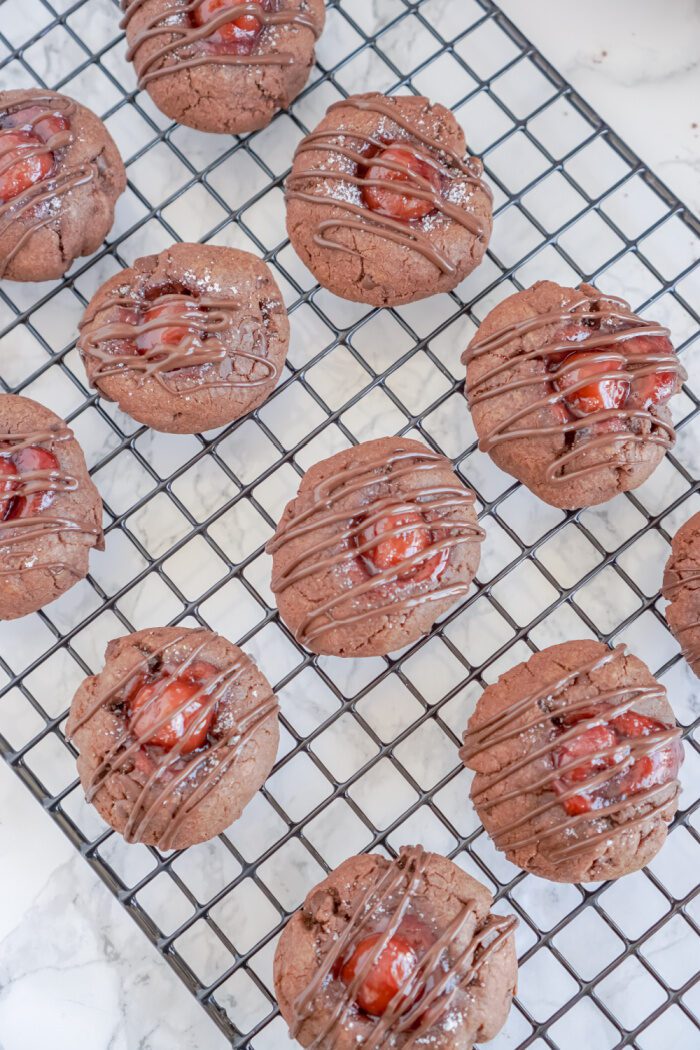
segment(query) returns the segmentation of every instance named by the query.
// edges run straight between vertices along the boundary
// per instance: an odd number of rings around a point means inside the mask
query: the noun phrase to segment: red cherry
[[[8,518],[14,519],[36,515],[46,510],[55,498],[56,490],[50,487],[51,475],[60,473],[59,462],[53,453],[43,448],[31,446],[20,450],[13,457],[16,473],[20,475],[21,480],[18,484],[28,486],[35,482],[40,488],[26,495],[17,498],[7,514]],[[40,478],[23,477],[38,473],[44,476]]]
[[[563,804],[566,812],[569,816],[577,816],[589,812],[592,808],[592,799],[587,795],[574,795],[566,799]]]
[[[386,1010],[392,1000],[404,986],[418,965],[418,958],[410,941],[399,934],[395,934],[387,943],[357,990],[355,998],[358,1006],[365,1012],[374,1016],[381,1016]],[[346,985],[350,985],[366,964],[369,956],[376,951],[376,947],[384,935],[376,932],[360,941],[349,960],[342,966],[341,979]]]
[[[608,409],[619,408],[626,402],[631,383],[625,378],[594,378],[613,371],[620,371],[620,365],[613,361],[601,361],[584,352],[575,352],[565,359],[564,366],[576,364],[576,367],[555,376],[554,383],[557,389],[564,394],[564,399],[569,409],[577,415],[581,416]],[[574,390],[570,389],[589,377],[592,381]]]
[[[173,677],[161,692],[159,683],[162,679],[142,686],[129,702],[130,714],[130,728],[133,734],[144,739],[144,743],[170,750],[179,743],[187,730],[196,723],[196,727],[180,749],[182,754],[186,754],[203,745],[215,718],[214,706],[205,714],[201,713],[211,699],[206,694],[201,695],[176,714],[177,709],[197,693],[208,680],[214,678],[218,671],[211,665],[200,662],[191,667],[179,677]],[[154,728],[161,719],[171,713],[173,717],[158,728]]]
[[[664,404],[676,391],[679,377],[675,371],[662,370],[632,380],[631,397],[640,407],[647,409],[654,404]],[[674,355],[673,345],[668,338],[661,336],[638,336],[624,342],[621,347],[629,356],[633,366],[635,355]]]
[[[587,757],[585,761],[562,774],[562,779],[570,784],[585,782],[594,772],[612,764],[613,760],[611,756],[603,758],[596,757],[597,753],[615,745],[617,737],[613,729],[605,724],[591,727],[563,744],[557,754],[557,763],[560,767],[579,757]],[[586,756],[595,756],[590,758]]]
[[[580,757],[588,759],[561,774],[561,780],[554,785],[555,790],[561,792],[571,785],[585,782],[596,773],[608,768],[614,764],[614,756],[597,757],[597,753],[615,745],[617,738],[615,731],[607,725],[591,727],[563,744],[555,753],[555,761],[558,768]],[[589,811],[592,807],[592,802],[588,794],[570,796],[562,803],[568,815],[575,816]],[[572,724],[594,716],[594,712],[577,713],[572,720]]]
[[[175,301],[158,306],[153,307],[146,312],[140,323],[151,324],[160,321],[158,325],[139,334],[135,340],[138,353],[144,354],[160,345],[169,346],[176,346],[184,340],[191,331],[190,326],[194,315],[189,308],[190,304],[179,301]],[[173,326],[168,326],[165,322],[171,322]]]
[[[263,22],[253,14],[247,13],[222,24],[206,39],[225,50],[242,53],[250,52],[263,27]],[[241,6],[241,0],[203,0],[193,13],[195,26],[205,26],[227,9]],[[265,10],[269,10],[269,0],[264,0],[260,5]]]
[[[3,125],[12,128],[20,128],[28,132],[35,134],[45,142],[60,132],[68,130],[70,126],[69,121],[59,113],[45,114],[45,110],[38,106],[34,106],[6,115],[3,119]]]
[[[618,745],[621,754],[629,754],[629,746],[626,741],[661,732],[669,728],[663,723],[634,711],[627,711],[612,718],[609,724],[593,727],[562,745],[554,754],[555,763],[559,768],[576,757],[590,755],[594,757],[563,774],[560,780],[554,783],[554,790],[561,794],[571,784],[582,783],[599,771],[614,767],[616,755],[596,757],[598,752]],[[609,796],[623,798],[657,785],[662,785],[676,778],[682,759],[682,749],[679,741],[675,740],[665,747],[648,755],[642,755],[607,784],[601,786],[599,790]],[[574,816],[590,811],[595,803],[588,792],[565,799],[563,804],[568,814]],[[595,716],[600,711],[590,711],[573,715],[570,725]]]
[[[11,461],[11,460],[5,457],[0,457],[0,521],[7,519],[11,514],[14,501],[14,492],[18,486],[17,473],[17,469]]]
[[[678,740],[674,740],[667,746],[649,755],[642,756],[620,777],[619,790],[620,795],[631,795],[655,785],[661,785],[676,778],[682,759],[682,748]],[[631,710],[623,713],[612,720],[612,724],[619,735],[625,738],[637,738],[661,732],[669,728],[659,721]]]
[[[37,150],[42,148],[40,139],[30,132],[21,130],[11,131],[2,130],[0,134],[0,203],[6,203],[48,176],[53,167],[53,158],[51,153],[46,151],[31,155]]]
[[[363,552],[363,560],[371,572],[375,573],[396,567],[409,558],[428,548],[433,542],[430,530],[422,516],[414,511],[397,515],[387,515],[365,529],[357,536],[360,545],[377,540],[374,546]],[[399,579],[411,578],[415,583],[432,578],[438,579],[448,561],[449,551],[443,549],[399,573]],[[401,527],[399,534],[380,539],[381,535]]]
[[[632,710],[628,710],[612,718],[611,724],[620,735],[636,738],[665,730],[666,726],[654,719]]]
[[[390,145],[376,156],[366,170],[365,178],[369,180],[380,180],[415,186],[415,180],[411,179],[411,174],[427,179],[432,189],[439,194],[441,189],[441,176],[435,168],[419,157],[410,148],[399,145]],[[431,201],[401,191],[398,186],[396,191],[377,185],[364,185],[362,191],[364,200],[369,209],[398,220],[407,221],[422,219],[436,209]],[[390,161],[401,165],[407,171],[399,171],[384,165],[381,161]]]
[[[45,142],[60,132],[68,130],[70,125],[67,119],[59,113],[47,114],[40,106],[34,106],[6,115],[3,119],[3,126],[13,128],[19,128],[30,133],[34,133]]]

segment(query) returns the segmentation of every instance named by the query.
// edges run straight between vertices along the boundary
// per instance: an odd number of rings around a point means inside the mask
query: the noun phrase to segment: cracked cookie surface
[[[87,575],[90,549],[103,549],[102,506],[99,494],[88,473],[83,453],[69,426],[46,407],[26,397],[0,393],[0,620],[12,619],[34,612],[53,601]]]
[[[466,366],[466,395],[482,451],[488,452],[498,466],[524,483],[535,494],[553,506],[572,509],[600,504],[641,485],[651,474],[676,439],[667,402],[680,389],[685,373],[664,326],[637,316],[625,301],[584,284],[576,290],[544,280],[503,300],[486,316],[462,358]]]
[[[83,789],[102,817],[127,839],[170,849],[183,848],[216,836],[238,818],[273,766],[279,739],[276,696],[255,663],[232,643],[208,630],[173,627],[142,630],[108,643],[103,671],[83,681],[72,702],[66,730],[79,748],[77,766]]]
[[[227,247],[178,243],[158,254],[135,260],[134,266],[111,277],[94,295],[80,324],[79,349],[91,384],[135,419],[162,432],[195,433],[228,424],[262,404],[277,383],[286,358],[289,340],[289,323],[281,293],[267,265],[252,254]]]
[[[381,306],[404,304],[454,288],[482,261],[492,229],[492,200],[480,160],[466,155],[465,134],[449,110],[422,97],[369,94],[352,96],[331,106],[317,128],[301,142],[296,151],[292,170],[286,181],[287,231],[296,252],[322,285],[345,299]]]
[[[266,549],[273,555],[272,586],[281,616],[301,644],[315,652],[341,656],[383,655],[407,645],[430,631],[436,619],[468,592],[477,567],[483,533],[477,523],[473,494],[457,476],[449,460],[416,440],[404,438],[383,438],[362,443],[314,465],[303,478],[297,497],[288,504]]]
[[[93,112],[67,96],[44,89],[0,91],[0,276],[16,281],[41,281],[60,278],[78,257],[92,254],[99,247],[114,223],[114,204],[126,187],[126,173],[120,154],[104,124]]]
[[[475,772],[470,797],[487,832],[512,863],[539,876],[561,882],[587,882],[619,877],[647,865],[664,843],[669,824],[678,807],[678,772],[683,756],[680,733],[664,689],[641,660],[627,653],[624,646],[611,650],[601,643],[581,640],[551,646],[505,673],[484,691],[468,724],[461,753],[465,765]]]
[[[139,86],[148,91],[158,108],[173,120],[202,131],[241,134],[268,126],[277,111],[288,107],[306,83],[315,59],[315,44],[326,22],[324,0],[261,0],[252,3],[235,0],[122,0],[129,58],[139,75]]]
[[[275,990],[283,1017],[301,1046],[327,1050],[351,1050],[359,1045],[371,1050],[424,1046],[442,1050],[471,1050],[474,1044],[494,1037],[506,1020],[516,982],[517,965],[513,933],[516,919],[491,912],[492,897],[486,888],[446,858],[417,847],[403,847],[395,861],[373,854],[349,858],[308,894],[303,905],[290,919],[280,939],[274,959]]]

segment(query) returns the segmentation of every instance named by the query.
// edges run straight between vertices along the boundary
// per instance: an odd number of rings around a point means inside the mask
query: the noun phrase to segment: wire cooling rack
[[[244,140],[204,135],[168,123],[135,86],[113,0],[6,0],[0,9],[0,86],[45,85],[72,94],[103,115],[128,164],[129,184],[107,245],[60,282],[47,285],[5,284],[0,291],[0,377],[3,389],[36,397],[67,418],[78,435],[105,503],[107,550],[92,557],[90,577],[40,614],[0,626],[0,751],[236,1047],[266,1050],[290,1045],[272,993],[271,963],[278,932],[311,886],[349,853],[419,842],[449,856],[494,889],[498,909],[519,914],[520,989],[505,1030],[491,1046],[600,1050],[625,1046],[687,1050],[700,1044],[700,997],[694,978],[700,947],[698,796],[698,689],[665,625],[657,594],[671,534],[700,504],[698,490],[700,366],[689,351],[700,330],[700,225],[488,0],[331,0],[312,80],[290,111]],[[627,642],[665,682],[687,739],[681,808],[665,847],[649,868],[615,884],[560,886],[527,876],[493,850],[468,801],[469,776],[457,759],[458,740],[483,685],[539,647],[577,636]],[[679,441],[648,483],[602,507],[566,515],[539,502],[480,453],[462,393],[460,354],[481,318],[501,298],[545,276],[569,285],[591,279],[671,327],[691,379],[674,404]],[[238,823],[213,842],[178,854],[123,844],[84,802],[63,730],[70,698],[83,676],[101,668],[106,640],[134,629],[168,623],[205,624],[245,646],[281,693],[283,741],[276,769]],[[275,613],[264,544],[308,465],[350,443],[389,433],[414,434],[447,454],[476,493],[487,534],[476,586],[433,634],[394,658],[354,661],[312,657],[297,646]],[[338,96],[368,88],[420,92],[452,106],[495,191],[496,227],[486,261],[454,293],[396,310],[376,311],[339,300],[317,287],[284,238],[282,183],[296,143]],[[272,399],[246,419],[208,436],[163,436],[140,427],[89,392],[74,346],[77,321],[93,290],[119,267],[180,239],[236,245],[265,256],[285,294],[293,331],[288,367]]]

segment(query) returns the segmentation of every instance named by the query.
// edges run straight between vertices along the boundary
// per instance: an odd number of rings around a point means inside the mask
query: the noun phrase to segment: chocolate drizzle
[[[416,1046],[457,1006],[459,993],[467,992],[482,970],[517,925],[516,917],[491,914],[481,923],[477,922],[475,901],[467,900],[428,950],[380,1017],[372,1018],[375,1025],[362,1042],[363,1050],[380,1050],[389,1036],[401,1034],[403,1050]],[[330,1045],[349,1019],[355,1008],[355,998],[359,988],[410,910],[415,897],[420,894],[425,877],[428,857],[422,847],[402,847],[399,858],[384,868],[378,868],[373,881],[352,911],[342,932],[335,938],[309,984],[294,1003],[290,1035],[296,1038],[306,1018],[317,1012],[317,1000],[343,959],[347,958],[377,920],[389,914],[386,928],[351,983],[346,986],[335,978],[342,991],[325,1023],[307,1046],[308,1050],[316,1050]],[[456,948],[457,941],[471,922],[475,929],[465,948]]]
[[[357,558],[375,546],[376,540],[359,541],[360,534],[387,516],[429,512],[436,516],[424,524],[431,533],[431,545],[404,559],[400,565],[378,571],[362,582],[331,596],[306,613],[296,632],[297,641],[308,646],[327,631],[361,622],[378,615],[401,614],[429,602],[456,598],[468,592],[470,582],[442,583],[438,580],[423,586],[399,579],[402,574],[440,552],[481,541],[485,534],[478,525],[444,516],[448,512],[471,507],[476,497],[460,484],[431,483],[430,472],[452,466],[445,457],[431,450],[404,449],[399,446],[394,451],[359,465],[339,470],[313,488],[312,506],[282,519],[265,550],[273,555],[294,539],[333,528],[333,535],[318,539],[296,556],[284,571],[272,574],[271,590],[276,594],[301,581],[329,569],[342,570],[351,567]],[[343,508],[337,505],[352,495],[366,493],[382,482],[395,482],[417,475],[416,487],[405,493],[369,497],[366,505]],[[378,603],[357,611],[338,615],[338,608],[351,599],[355,606],[368,599],[377,598]],[[404,525],[382,533],[382,539],[390,539],[405,530]],[[328,553],[340,543],[340,551]]]
[[[125,725],[94,771],[86,790],[86,799],[90,803],[104,786],[106,780],[120,774],[127,781],[137,755],[153,734],[196,702],[202,704],[198,715],[170,750],[153,748],[153,767],[134,799],[123,833],[126,842],[139,842],[166,809],[171,820],[157,843],[160,849],[170,849],[185,819],[200,805],[241,752],[256,731],[270,718],[276,718],[278,706],[275,695],[264,696],[239,719],[217,718],[211,731],[214,741],[184,756],[183,747],[198,728],[216,709],[253,662],[240,650],[238,655],[193,694],[188,695],[179,706],[167,711],[158,721],[150,719],[143,734],[134,733],[126,716]],[[183,675],[204,651],[210,637],[210,632],[187,631],[162,646],[146,652],[110,690],[97,696],[81,717],[71,721],[69,732],[71,739],[103,708],[116,708],[123,703],[125,694],[139,673],[147,671],[154,661],[168,662],[168,652],[197,633],[204,633],[208,636],[195,645],[185,658],[177,662],[175,676]],[[140,718],[155,706],[172,680],[165,672],[155,683],[152,695],[139,711]]]
[[[295,158],[311,152],[321,152],[350,162],[351,172],[342,164],[337,170],[323,165],[291,172],[286,181],[286,198],[337,209],[345,213],[320,220],[314,232],[314,241],[320,247],[357,255],[361,253],[331,236],[333,231],[342,229],[370,232],[399,245],[413,249],[429,260],[443,274],[456,274],[459,261],[434,244],[425,221],[404,222],[372,210],[363,203],[361,190],[370,186],[429,202],[435,211],[462,226],[482,241],[488,234],[488,225],[468,208],[469,200],[475,189],[492,198],[491,192],[482,178],[483,166],[477,158],[463,157],[427,134],[400,113],[400,98],[393,101],[380,97],[354,96],[333,104],[327,112],[351,109],[377,114],[379,121],[390,120],[402,133],[396,144],[437,171],[446,185],[444,193],[436,190],[428,180],[400,161],[382,158],[381,165],[407,178],[399,183],[385,179],[372,179],[360,173],[371,160],[372,151],[382,150],[387,145],[378,132],[369,134],[342,127],[312,132],[297,147]],[[470,187],[470,195],[464,202],[456,203],[449,199],[450,187],[461,184]],[[319,180],[313,190],[304,187],[309,179]],[[356,194],[347,192],[356,187]]]
[[[101,528],[86,524],[70,516],[42,512],[0,521],[0,577],[19,575],[38,570],[75,573],[74,568],[64,561],[48,562],[37,560],[36,545],[46,538],[71,533],[79,533],[93,538],[95,547],[103,548]],[[79,480],[62,470],[29,470],[18,474],[13,480],[17,483],[12,494],[14,498],[26,498],[41,493],[72,493],[79,488]],[[59,423],[41,430],[0,434],[0,458],[10,458],[22,449],[33,447],[51,447],[57,443],[70,440],[74,437],[68,428]],[[31,549],[24,549],[27,543]]]
[[[468,385],[466,395],[471,409],[513,391],[538,388],[566,375],[574,367],[565,360],[553,371],[533,371],[531,375],[507,379],[514,366],[543,358],[546,365],[560,355],[584,351],[587,363],[604,365],[592,378],[589,373],[562,393],[553,386],[543,395],[538,392],[531,402],[509,415],[480,437],[479,448],[486,453],[504,443],[533,437],[553,435],[564,439],[567,447],[546,466],[546,482],[560,483],[605,469],[605,460],[576,467],[577,458],[598,448],[629,442],[655,444],[667,449],[675,443],[675,431],[671,424],[648,409],[632,404],[616,408],[607,408],[547,425],[522,425],[526,419],[543,410],[564,406],[565,397],[589,384],[621,379],[631,381],[663,373],[672,373],[682,381],[687,376],[675,353],[650,352],[625,353],[625,342],[638,336],[669,338],[669,329],[657,323],[645,321],[634,313],[624,299],[599,293],[590,286],[582,286],[579,296],[569,306],[515,322],[484,338],[475,338],[462,356],[462,363],[468,364],[503,349],[517,339],[550,326],[564,326],[568,323],[599,323],[599,329],[592,328],[590,337],[576,344],[557,334],[547,345],[510,355],[486,370],[473,385]]]
[[[242,304],[235,298],[195,297],[186,293],[165,293],[148,302],[133,296],[121,295],[88,308],[80,325],[79,349],[91,366],[91,382],[98,387],[101,379],[127,372],[139,374],[141,383],[152,377],[171,394],[190,394],[194,382],[197,389],[265,386],[275,380],[279,372],[277,365],[267,357],[267,340],[263,326],[249,321],[237,322],[235,316]],[[254,368],[260,366],[264,373],[257,378],[236,373],[235,361],[251,362]],[[156,333],[154,345],[142,352],[138,351],[134,341],[150,331]],[[163,329],[182,329],[181,339],[177,343],[163,342],[157,336]],[[120,312],[135,312],[144,319],[126,320],[109,317]],[[163,315],[149,320],[145,316],[149,310],[165,308]],[[169,315],[166,307],[182,304],[181,316]],[[170,374],[181,385],[166,381]],[[193,381],[181,386],[183,378]]]
[[[322,28],[313,17],[300,10],[278,10],[266,11],[259,2],[244,2],[223,8],[218,15],[202,26],[194,26],[191,16],[204,0],[190,0],[186,2],[164,5],[162,10],[149,18],[137,33],[127,52],[127,60],[136,62],[139,75],[138,86],[141,90],[154,80],[179,71],[207,65],[257,66],[264,65],[292,65],[295,60],[291,52],[264,52],[265,29],[279,26],[294,26],[310,30],[318,39]],[[226,53],[212,47],[208,40],[216,30],[246,15],[252,15],[263,25],[262,34],[252,53]],[[120,23],[121,28],[128,29],[131,20],[146,4],[147,0],[120,0],[125,13]],[[148,41],[162,39],[163,43],[139,64],[138,53]]]
[[[469,768],[474,757],[500,744],[552,726],[551,738],[508,764],[494,775],[484,774],[485,784],[472,793],[472,800],[479,811],[485,813],[523,794],[523,786],[488,797],[493,788],[507,780],[512,774],[542,759],[549,760],[549,768],[529,784],[527,790],[536,803],[525,814],[490,831],[496,846],[506,852],[546,841],[548,854],[556,862],[562,862],[588,851],[653,818],[656,813],[665,808],[680,790],[677,778],[651,786],[569,818],[563,805],[569,797],[599,789],[644,757],[666,748],[681,737],[681,729],[675,725],[657,733],[626,739],[624,749],[620,744],[579,755],[559,766],[552,760],[556,751],[576,740],[593,727],[604,725],[641,702],[665,699],[664,686],[622,686],[567,704],[564,697],[558,706],[556,700],[582,676],[591,674],[626,654],[626,646],[620,645],[508,706],[503,710],[465,732],[460,757]],[[582,761],[591,764],[591,773],[556,794],[552,785],[570,770],[581,766]],[[516,834],[522,826],[537,818],[552,814],[555,818],[551,824],[524,835]],[[554,719],[581,713],[580,720],[560,732],[556,731]],[[617,824],[612,819],[630,806],[642,807],[642,812]],[[589,715],[590,707],[605,704],[605,712]],[[594,768],[603,759],[614,760],[608,768]]]
[[[70,127],[55,133],[45,142],[38,140],[35,147],[22,150],[20,157],[13,151],[0,158],[0,174],[7,172],[18,162],[48,155],[54,157],[53,170],[44,178],[34,183],[4,203],[0,202],[0,239],[12,230],[15,237],[14,243],[4,251],[0,260],[0,276],[4,275],[10,263],[37,230],[49,225],[56,220],[55,204],[64,196],[79,186],[90,182],[95,174],[94,165],[90,162],[69,166],[64,163],[64,153],[75,141],[73,132]],[[77,110],[75,103],[67,97],[27,90],[2,109],[0,120],[5,116],[38,107],[39,112],[26,122],[33,127],[48,117],[58,113],[70,123]],[[4,135],[16,132],[17,128],[0,128],[0,144]]]

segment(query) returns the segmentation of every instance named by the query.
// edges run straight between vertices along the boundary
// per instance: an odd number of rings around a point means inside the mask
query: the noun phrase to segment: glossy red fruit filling
[[[546,345],[544,350],[548,366],[556,365],[560,363],[575,351],[580,349],[582,344],[593,334],[593,329],[581,322],[571,321],[558,330],[551,342],[552,346],[567,344],[564,350],[550,350]]]
[[[371,210],[398,220],[407,221],[419,220],[436,210],[433,202],[414,195],[412,191],[402,192],[401,185],[410,184],[413,189],[418,185],[411,175],[417,175],[426,180],[433,191],[439,195],[441,190],[441,177],[438,171],[426,161],[417,156],[409,147],[395,144],[388,146],[375,156],[364,172],[364,179],[388,181],[396,184],[396,190],[376,185],[364,185],[362,191],[365,204]],[[397,170],[387,165],[386,161],[400,165],[404,170]]]
[[[394,569],[410,558],[429,548],[433,542],[432,534],[423,517],[418,512],[409,512],[401,514],[388,515],[369,525],[358,534],[357,542],[362,545],[369,543],[374,544],[362,553],[363,562],[371,574]],[[398,579],[411,579],[414,583],[432,578],[438,579],[447,564],[449,551],[442,549],[398,573]]]
[[[555,765],[559,768],[575,763],[554,784],[554,789],[560,793],[577,784],[584,784],[601,772],[620,764],[630,753],[630,741],[666,731],[668,727],[657,720],[633,711],[627,711],[598,726],[593,726],[567,741],[554,754]],[[567,813],[572,816],[583,814],[604,804],[605,799],[621,799],[655,786],[667,783],[676,778],[682,759],[682,749],[679,741],[675,740],[651,754],[639,756],[624,771],[590,791],[585,790],[566,799],[563,804]],[[584,712],[580,712],[563,723],[561,730],[565,731],[583,720],[600,717],[603,709],[598,708]]]
[[[632,380],[631,394],[634,402],[646,410],[655,404],[663,404],[675,393],[678,377],[675,371],[661,370]],[[633,367],[635,355],[674,355],[673,346],[668,338],[659,336],[638,336],[623,343],[623,349],[629,356]]]
[[[147,330],[139,333],[135,341],[137,352],[144,354],[160,345],[166,347],[179,345],[188,335],[192,335],[199,316],[194,299],[190,302],[177,301],[152,307],[138,320],[137,324],[149,326]]]
[[[404,987],[418,965],[418,955],[411,941],[400,933],[396,933],[386,944],[356,991],[355,1000],[360,1009],[373,1016],[382,1016],[394,998]],[[374,933],[361,940],[350,957],[343,965],[340,976],[346,986],[351,984],[368,963],[369,958],[375,953],[384,934]]]
[[[203,694],[196,696],[217,674],[216,667],[198,660],[180,674],[162,675],[155,680],[141,685],[138,679],[127,701],[129,709],[131,732],[145,743],[168,751],[178,745],[181,754],[187,754],[203,745],[214,721],[216,713],[214,704],[205,714],[205,709],[210,703],[210,696]],[[169,715],[173,716],[158,727],[159,721]],[[192,732],[183,743],[183,736],[193,726]],[[169,679],[163,686],[163,678]],[[184,704],[184,709],[177,711]]]
[[[53,168],[53,158],[50,152],[35,152],[41,145],[40,140],[29,132],[19,131],[13,131],[0,134],[0,202],[5,204],[48,176]]]
[[[38,107],[30,107],[18,112],[6,114],[0,121],[0,203],[6,203],[47,177],[52,172],[54,165],[54,154],[43,147],[53,136],[69,127],[68,121],[58,113],[42,116],[43,110]]]
[[[253,12],[246,12],[218,26],[207,39],[209,43],[215,44],[221,51],[244,54],[251,52],[263,28],[263,23]],[[193,13],[194,24],[199,27],[207,25],[224,14],[228,10],[241,7],[245,0],[203,0]],[[265,12],[271,9],[271,0],[259,0],[259,5]]]
[[[647,409],[666,402],[676,391],[678,383],[677,370],[662,369],[635,379],[635,369],[645,367],[650,363],[634,359],[649,355],[662,356],[673,356],[673,346],[667,337],[640,335],[609,346],[609,352],[620,354],[620,362],[595,360],[595,355],[606,352],[604,345],[587,352],[585,345],[586,340],[601,333],[581,322],[571,321],[558,331],[551,344],[571,343],[571,349],[543,350],[550,371],[560,371],[565,364],[566,370],[552,377],[554,388],[565,396],[561,407],[568,420],[569,416],[580,417],[607,409],[629,407]],[[631,373],[631,378],[602,378],[608,371],[624,371]],[[589,378],[577,391],[571,388]]]
[[[555,376],[554,385],[563,395],[567,407],[572,414],[580,417],[607,409],[615,409],[623,406],[629,393],[630,381],[623,377],[612,378],[603,376],[608,373],[624,369],[624,363],[597,359],[581,350],[569,355],[562,366],[566,370]]]
[[[15,112],[7,114],[3,117],[1,122],[3,127],[20,129],[33,133],[44,142],[48,142],[54,135],[69,129],[70,124],[67,118],[59,113],[47,113],[42,107],[32,106]]]
[[[33,446],[19,450],[10,457],[0,457],[0,521],[8,521],[36,515],[47,509],[53,501],[56,490],[51,488],[52,475],[58,476],[60,469],[58,461],[54,454],[45,449]],[[30,488],[36,489],[23,495],[18,495],[19,490]]]

